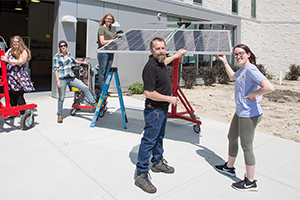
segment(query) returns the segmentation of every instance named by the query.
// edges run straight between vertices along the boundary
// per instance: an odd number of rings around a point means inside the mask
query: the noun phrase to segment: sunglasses
[[[60,45],[60,49],[62,47],[66,47],[66,45]]]

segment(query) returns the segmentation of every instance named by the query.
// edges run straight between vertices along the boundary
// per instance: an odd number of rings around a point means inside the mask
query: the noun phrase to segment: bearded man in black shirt
[[[148,177],[148,168],[150,156],[152,155],[151,161],[153,165],[151,169],[153,172],[174,173],[174,168],[168,165],[166,160],[163,157],[163,141],[168,114],[168,108],[169,104],[177,104],[177,97],[171,96],[172,92],[170,78],[166,65],[173,61],[175,59],[182,57],[186,52],[186,50],[180,50],[170,57],[166,57],[166,46],[165,42],[162,38],[156,37],[152,39],[150,46],[150,52],[153,54],[149,56],[149,59],[144,68],[142,76],[144,84],[144,91],[146,98],[145,103],[144,116],[145,124],[143,137],[142,137],[138,155],[138,162],[136,166],[137,170],[137,175],[135,179],[135,185],[136,185],[146,192],[151,193],[156,193],[156,188],[150,181]]]

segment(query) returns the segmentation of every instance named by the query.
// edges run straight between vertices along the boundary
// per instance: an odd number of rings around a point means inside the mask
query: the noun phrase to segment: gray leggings
[[[233,157],[237,157],[238,151],[238,139],[240,136],[241,145],[244,152],[244,158],[246,165],[252,166],[255,165],[255,158],[253,150],[253,144],[255,129],[258,124],[261,120],[262,118],[262,114],[260,115],[248,118],[239,117],[236,113],[231,122],[231,123],[228,135],[229,145],[229,156]]]

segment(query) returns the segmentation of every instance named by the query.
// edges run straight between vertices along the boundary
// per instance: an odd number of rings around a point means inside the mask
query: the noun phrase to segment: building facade
[[[279,1],[261,0],[238,1],[232,0],[202,0],[202,6],[207,9],[225,13],[237,16],[241,21],[241,29],[240,42],[248,45],[256,56],[257,58],[257,63],[264,65],[268,71],[270,73],[278,77],[280,72],[288,72],[290,64],[295,64],[299,65],[300,61],[300,57],[297,54],[300,43],[300,17],[299,13],[300,5],[300,1],[296,0],[277,0]],[[233,12],[232,4],[237,4],[237,12]],[[186,0],[187,3],[193,3],[193,0]]]
[[[232,45],[239,43],[241,32],[241,19],[235,15],[218,12],[214,10],[210,10],[205,8],[199,3],[164,0],[141,0],[137,1],[123,0],[124,1],[108,0],[101,1],[95,0],[62,0],[55,3],[57,12],[54,26],[53,37],[53,46],[61,39],[66,39],[69,43],[69,50],[76,56],[76,33],[77,27],[80,23],[86,26],[86,43],[82,45],[86,46],[86,52],[85,57],[96,58],[96,54],[97,44],[95,43],[100,19],[107,13],[112,13],[120,25],[119,29],[126,31],[130,29],[157,29],[180,28],[176,25],[171,25],[166,22],[185,21],[203,21],[207,22],[214,21],[221,21],[225,24],[203,25],[197,25],[188,27],[194,29],[227,29],[231,31],[232,35]],[[148,55],[124,54],[115,54],[113,66],[118,67],[121,81],[122,89],[127,91],[127,86],[135,82],[141,82],[141,75],[143,67],[148,59]],[[210,65],[213,60],[216,59],[216,55],[187,55],[187,60],[188,64],[195,64],[195,70],[203,64]],[[64,16],[72,16],[78,21],[70,22],[63,22]],[[52,90],[55,94],[55,81],[53,76],[52,86]]]
[[[121,26],[116,28],[125,31],[132,29],[171,29],[178,28],[178,26],[167,22],[179,21],[220,22],[220,24],[207,24],[191,25],[188,29],[211,29],[216,30],[223,29],[230,30],[231,34],[232,46],[241,43],[247,44],[256,56],[258,64],[263,64],[269,73],[279,76],[280,71],[287,72],[291,64],[300,64],[300,59],[297,51],[300,44],[300,17],[299,13],[300,5],[299,0],[280,0],[276,1],[264,0],[259,1],[255,0],[244,1],[232,0],[112,0],[42,0],[38,3],[28,0],[0,1],[0,26],[8,28],[2,29],[1,34],[7,40],[14,35],[20,35],[28,40],[28,44],[34,57],[29,64],[33,81],[39,86],[39,80],[49,79],[47,90],[51,90],[53,96],[57,97],[56,83],[52,69],[52,59],[58,48],[57,43],[62,39],[68,42],[68,50],[78,59],[88,59],[93,66],[97,65],[96,55],[97,45],[97,32],[101,18],[107,13],[112,13]],[[131,83],[142,81],[141,75],[144,65],[148,59],[148,55],[129,54],[115,54],[113,66],[118,67],[122,88],[124,92]],[[212,61],[216,59],[216,55],[186,55],[186,64],[195,64],[195,69],[204,66],[211,66]],[[24,8],[21,12],[13,9],[20,1]],[[230,63],[235,64],[232,56],[228,56]]]

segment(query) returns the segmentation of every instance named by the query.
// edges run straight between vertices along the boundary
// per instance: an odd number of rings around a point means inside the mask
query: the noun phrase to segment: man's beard
[[[166,55],[164,54],[158,54],[160,55],[156,55],[158,56],[154,58],[160,63],[164,63],[164,61],[166,57]]]

